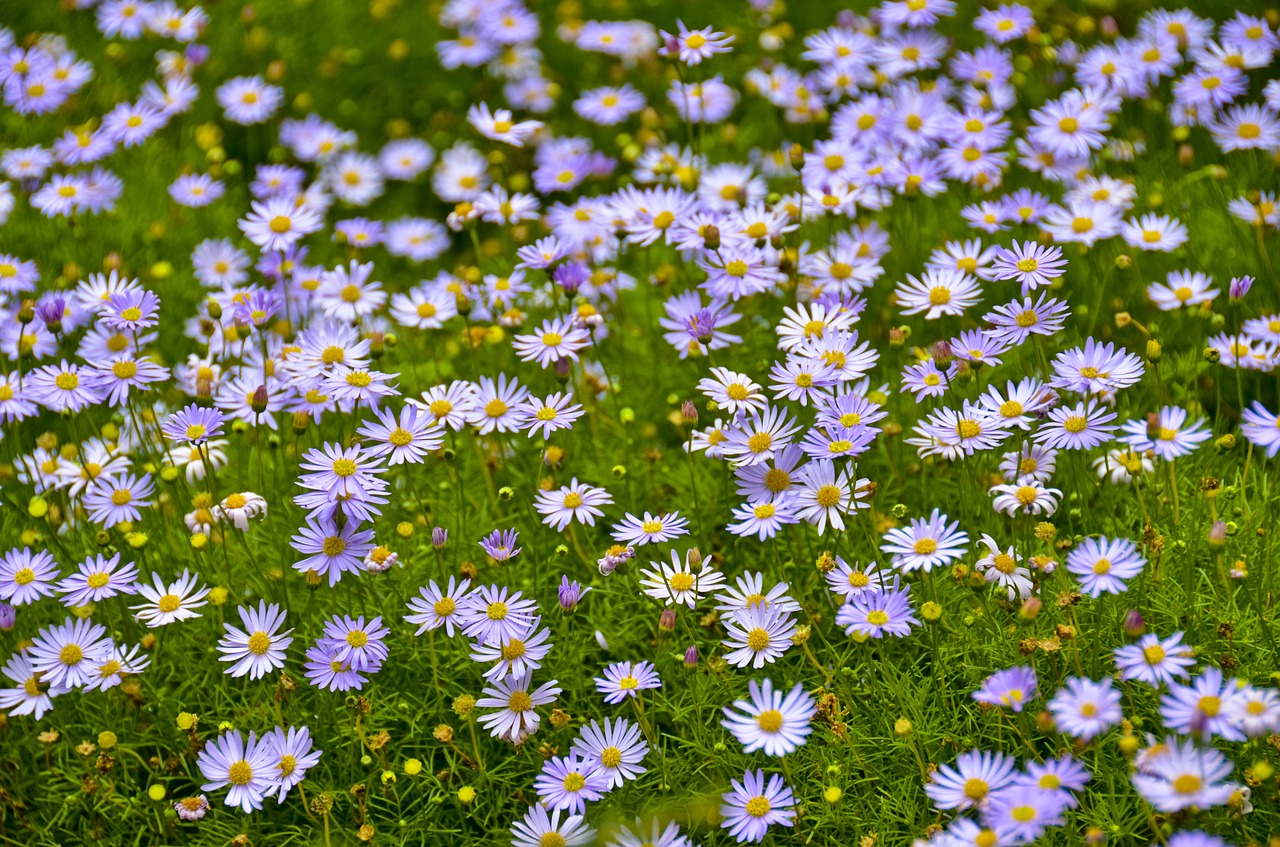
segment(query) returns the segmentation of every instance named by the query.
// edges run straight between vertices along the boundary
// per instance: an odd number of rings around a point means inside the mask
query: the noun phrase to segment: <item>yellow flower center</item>
[[[235,762],[228,767],[228,781],[234,785],[246,785],[253,779],[253,771],[251,766],[248,761],[242,759]]]
[[[252,634],[248,640],[247,645],[250,652],[256,655],[263,655],[269,651],[271,644],[271,640],[267,633],[261,631],[257,631]]]

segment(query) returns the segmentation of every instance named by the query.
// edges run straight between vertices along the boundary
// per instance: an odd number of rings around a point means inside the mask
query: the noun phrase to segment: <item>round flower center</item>
[[[181,604],[181,598],[177,595],[169,593],[161,596],[157,604],[160,611],[166,613],[170,613],[177,610]]]
[[[742,277],[747,274],[749,267],[747,263],[740,259],[733,259],[725,265],[725,272],[732,276],[738,277]]]
[[[357,471],[357,466],[354,460],[344,458],[336,460],[333,464],[333,471],[337,476],[345,478],[354,475]]]
[[[261,655],[266,653],[269,649],[271,645],[270,637],[264,631],[255,631],[248,640],[247,645],[249,650],[256,655]]]
[[[1201,713],[1208,717],[1214,717],[1219,714],[1221,707],[1221,701],[1219,697],[1211,695],[1202,696],[1198,701],[1198,708]]]
[[[1092,570],[1096,574],[1101,575],[1109,573],[1112,567],[1112,563],[1107,558],[1103,558],[1094,563]]]
[[[1189,794],[1197,792],[1200,790],[1202,783],[1201,779],[1197,776],[1193,774],[1184,774],[1179,776],[1173,781],[1172,786],[1175,792],[1182,794]]]
[[[575,509],[583,505],[584,500],[580,493],[571,491],[564,496],[563,501],[563,507],[570,509]]]
[[[973,420],[969,419],[961,419],[957,425],[957,431],[960,437],[964,439],[974,438],[981,434],[982,430],[980,424]]]
[[[602,765],[607,768],[617,768],[622,762],[622,751],[617,747],[611,746],[603,749],[600,754],[600,760]]]
[[[1087,419],[1083,416],[1077,415],[1073,415],[1066,418],[1063,425],[1066,431],[1074,434],[1084,431],[1087,425]]]
[[[760,454],[770,449],[772,445],[772,435],[767,432],[760,432],[751,436],[747,441],[748,449],[753,453]]]
[[[841,489],[835,485],[827,484],[818,488],[815,494],[815,499],[818,504],[824,508],[830,508],[838,504],[841,500]]]
[[[579,772],[571,772],[564,777],[563,781],[563,785],[566,791],[575,793],[582,790],[585,785],[585,778]]]
[[[67,391],[73,390],[77,388],[79,383],[77,374],[68,372],[63,372],[58,375],[55,380],[56,387],[62,390]]]
[[[748,647],[753,651],[757,652],[766,648],[770,645],[771,641],[769,633],[764,628],[756,627],[749,631],[746,641]]]
[[[512,639],[509,643],[501,648],[501,654],[503,659],[507,661],[512,661],[520,658],[526,654],[526,645],[521,639]]]
[[[774,709],[770,709],[760,713],[757,718],[757,722],[761,730],[768,733],[776,733],[781,729],[783,722],[783,717],[781,711]]]
[[[345,352],[343,348],[335,345],[332,345],[325,348],[321,354],[321,360],[323,364],[329,365],[338,363],[342,363],[345,359]]]
[[[292,227],[292,223],[289,217],[282,215],[277,215],[271,219],[268,225],[271,231],[278,234],[283,234],[289,232]]]
[[[201,424],[193,424],[186,427],[185,434],[187,439],[193,441],[202,437],[207,433],[207,428]]]
[[[83,657],[83,653],[82,648],[78,645],[73,643],[63,646],[59,653],[59,659],[64,665],[71,666],[75,665],[81,661]]]
[[[125,489],[118,489],[113,491],[110,498],[113,505],[122,506],[129,504],[132,498],[131,492]]]
[[[773,504],[765,503],[753,507],[752,512],[755,518],[762,520],[770,518],[774,516],[776,512],[776,508]]]
[[[1036,819],[1036,811],[1034,807],[1029,805],[1021,805],[1012,808],[1009,815],[1015,820],[1021,823],[1027,823]]]
[[[682,572],[677,572],[670,578],[669,582],[670,586],[674,591],[683,592],[690,590],[694,585],[694,578],[690,573]]]
[[[1037,500],[1038,493],[1036,488],[1032,486],[1020,486],[1015,493],[1018,500],[1025,506],[1029,506]]]
[[[88,576],[86,580],[87,586],[95,589],[103,587],[107,585],[109,581],[109,574],[102,572],[97,572]]]
[[[951,291],[947,288],[943,286],[937,286],[930,289],[929,294],[929,302],[933,305],[945,305],[949,303],[951,299]]]
[[[967,798],[973,801],[979,801],[987,796],[989,789],[988,784],[983,780],[974,777],[969,779],[964,783],[963,792]]]
[[[914,542],[913,549],[916,554],[923,555],[930,555],[936,552],[938,548],[937,540],[930,538],[921,538]]]
[[[885,626],[889,621],[889,616],[884,610],[873,610],[867,614],[867,622],[872,625],[877,626]]]
[[[745,811],[753,817],[759,818],[768,814],[771,808],[769,800],[763,796],[758,796],[749,800],[745,805]]]
[[[1015,573],[1017,567],[1015,558],[1005,553],[999,553],[994,556],[993,561],[993,567],[999,572],[1006,575]]]
[[[326,537],[322,545],[322,550],[325,555],[329,557],[334,557],[339,555],[345,550],[346,544],[345,540],[338,536]]]
[[[532,709],[532,700],[530,696],[527,692],[518,690],[511,693],[508,702],[508,709],[513,712],[523,713]]]
[[[1143,655],[1146,662],[1150,665],[1156,665],[1162,662],[1166,658],[1166,654],[1162,646],[1157,643],[1147,647],[1143,651]]]
[[[508,407],[506,403],[499,399],[495,398],[487,403],[484,408],[485,414],[492,418],[499,418],[508,411]]]

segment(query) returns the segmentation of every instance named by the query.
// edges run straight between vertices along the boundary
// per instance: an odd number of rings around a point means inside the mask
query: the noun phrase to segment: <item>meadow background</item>
[[[588,416],[549,441],[564,451],[557,467],[539,469],[543,453],[523,434],[493,441],[462,431],[424,464],[401,471],[375,528],[402,566],[310,589],[288,544],[305,515],[291,500],[300,452],[352,434],[339,415],[299,432],[248,427],[233,432],[220,492],[256,490],[271,503],[265,520],[195,550],[182,520],[196,491],[181,478],[157,481],[157,504],[133,527],[143,538],[81,524],[58,535],[59,496],[43,514],[13,468],[44,431],[64,442],[125,424],[103,407],[72,420],[48,413],[5,430],[0,446],[0,547],[47,548],[66,570],[91,553],[115,551],[168,579],[188,567],[225,600],[158,634],[147,670],[106,693],[61,695],[44,720],[10,716],[0,728],[0,844],[401,844],[505,844],[511,823],[526,811],[546,755],[565,752],[584,721],[634,712],[602,703],[592,680],[607,662],[651,660],[664,683],[644,704],[658,741],[642,777],[589,808],[593,827],[650,816],[679,822],[699,844],[732,843],[716,825],[720,796],[745,768],[777,764],[747,753],[719,723],[720,712],[758,676],[724,664],[721,621],[680,608],[674,632],[660,627],[661,604],[637,591],[637,570],[694,545],[731,577],[752,569],[789,584],[810,639],[765,671],[783,689],[799,683],[825,700],[809,742],[784,760],[802,814],[793,830],[773,830],[773,843],[903,845],[944,821],[923,791],[927,770],[977,746],[1022,756],[1074,751],[1094,774],[1075,811],[1041,843],[1142,845],[1201,824],[1235,844],[1277,843],[1280,747],[1275,736],[1229,745],[1238,778],[1252,787],[1250,814],[1233,807],[1172,817],[1155,813],[1128,784],[1136,738],[1161,734],[1157,691],[1126,687],[1126,725],[1081,748],[1035,720],[1042,703],[1015,717],[979,707],[970,696],[995,669],[1032,664],[1046,694],[1069,675],[1107,676],[1130,609],[1140,610],[1149,632],[1183,631],[1199,662],[1262,686],[1280,683],[1275,630],[1277,471],[1256,449],[1245,486],[1246,446],[1238,431],[1242,400],[1277,407],[1280,383],[1271,372],[1230,370],[1205,360],[1206,341],[1227,323],[1280,310],[1275,228],[1258,231],[1226,214],[1231,199],[1277,186],[1276,159],[1258,150],[1223,155],[1201,129],[1176,137],[1166,115],[1168,84],[1150,102],[1125,102],[1109,136],[1144,145],[1134,161],[1100,160],[1100,169],[1137,184],[1136,212],[1157,211],[1185,222],[1192,239],[1176,252],[1134,254],[1117,238],[1067,253],[1070,269],[1054,290],[1074,312],[1049,355],[1097,337],[1144,357],[1148,375],[1121,398],[1130,418],[1169,402],[1205,415],[1214,437],[1176,467],[1177,519],[1166,467],[1131,487],[1100,482],[1082,455],[1060,454],[1052,535],[1030,538],[1037,519],[994,514],[985,489],[999,459],[921,460],[903,439],[923,411],[896,383],[914,348],[946,336],[891,304],[891,287],[950,239],[970,237],[959,211],[984,195],[959,183],[938,197],[908,197],[867,216],[888,231],[891,247],[857,328],[882,355],[872,383],[891,383],[886,433],[857,466],[877,487],[846,533],[819,534],[803,524],[765,544],[724,531],[737,497],[730,467],[684,451],[691,427],[679,418],[684,401],[696,402],[703,427],[716,416],[695,388],[709,362],[678,359],[658,334],[663,300],[698,277],[669,246],[626,251],[618,266],[639,279],[607,312],[608,338],[592,350],[614,389],[579,399]],[[0,234],[0,249],[37,261],[43,290],[72,288],[86,274],[117,266],[163,299],[155,359],[173,365],[201,349],[182,329],[208,299],[188,261],[195,244],[211,236],[238,238],[255,166],[289,159],[274,137],[279,118],[317,113],[359,134],[361,150],[412,134],[442,151],[461,137],[477,142],[508,189],[529,190],[530,152],[485,142],[464,120],[473,102],[501,103],[500,85],[476,68],[443,71],[436,57],[439,4],[385,1],[210,2],[200,100],[144,145],[116,153],[109,162],[126,186],[114,212],[48,219],[21,197]],[[985,531],[1032,554],[1063,557],[1073,541],[1099,534],[1139,542],[1149,563],[1124,596],[1080,600],[1064,568],[1041,581],[1039,614],[1029,614],[968,572],[935,571],[912,597],[938,603],[942,614],[905,639],[853,642],[834,623],[837,606],[816,563],[825,552],[864,562],[880,555],[869,539],[938,508],[976,538]],[[710,64],[733,85],[762,58],[760,15],[741,2],[665,2],[532,4],[542,21],[545,74],[567,93],[543,120],[559,134],[586,137],[622,166],[656,139],[684,139],[686,128],[664,101],[673,66],[655,57],[633,68],[556,43],[558,22],[637,17],[671,30],[677,17],[738,36],[734,51]],[[403,608],[427,580],[468,571],[536,597],[556,644],[535,681],[558,680],[564,726],[549,720],[520,748],[495,739],[451,707],[459,695],[479,696],[484,683],[462,640],[416,638]],[[318,815],[296,797],[247,816],[210,794],[210,812],[196,825],[176,821],[172,801],[201,792],[194,751],[224,723],[259,732],[278,723],[309,726],[323,755],[304,783],[308,798],[328,797],[333,807]],[[0,149],[50,142],[64,130],[131,98],[152,75],[157,40],[103,40],[90,13],[52,2],[0,3],[0,22],[18,35],[60,33],[96,75],[63,111],[36,117],[0,108]],[[509,329],[479,334],[474,350],[457,323],[436,333],[397,328],[377,363],[406,398],[446,381],[515,373],[539,395],[561,387],[552,373],[516,359]],[[358,693],[321,692],[302,679],[301,656],[331,614],[382,615],[390,628],[388,664]],[[286,606],[295,635],[286,670],[254,682],[227,677],[214,648],[236,606],[260,598]],[[437,271],[509,273],[517,248],[544,234],[536,223],[453,234],[453,247],[426,267],[378,252],[377,275],[389,292],[406,290]],[[745,95],[730,119],[703,131],[703,151],[716,163],[825,136],[824,125],[787,126],[762,98]],[[596,571],[613,519],[645,511],[681,511],[693,532],[605,578]],[[1257,280],[1244,305],[1164,314],[1146,298],[1146,285],[1182,268]],[[607,488],[615,500],[597,526],[556,533],[529,507],[539,482],[574,478]],[[1046,44],[1096,38],[1102,15],[1129,34],[1151,3],[1031,3]],[[773,330],[791,296],[740,303],[742,342],[715,361],[762,378],[778,354]],[[285,87],[285,103],[272,123],[246,127],[224,120],[211,92],[226,77],[257,74]],[[658,109],[614,128],[593,126],[567,108],[576,89],[629,81]],[[774,4],[768,25],[786,44],[775,56],[796,64],[802,34],[832,23],[833,3]],[[368,215],[444,218],[452,211],[422,181],[392,184]],[[1016,44],[1019,99],[1037,105],[1059,89],[1039,46]],[[182,172],[210,173],[226,182],[227,196],[206,209],[172,203],[167,187]],[[46,599],[0,635],[5,656],[66,612]],[[524,552],[508,564],[491,563],[476,543],[494,528],[518,528]],[[982,41],[968,24],[979,5],[963,2],[939,28],[965,50]],[[562,574],[591,587],[575,614],[560,614],[555,593]],[[104,621],[127,644],[146,634],[118,601]],[[322,233],[310,239],[310,261],[332,267],[348,255]],[[1195,1],[1194,12],[1217,19],[1266,5]],[[1001,189],[1059,190],[1015,168]],[[1012,350],[1004,367],[1015,374],[1037,367],[1033,348]],[[806,223],[791,241],[828,239],[827,222]],[[171,410],[188,402],[170,385],[155,397]],[[1234,562],[1247,563],[1246,579],[1221,577]],[[890,345],[890,328],[910,327],[907,343]],[[450,532],[442,550],[430,543],[434,526]],[[1226,521],[1226,539],[1209,540],[1216,519]],[[1010,110],[1015,126],[1026,126],[1027,105]]]

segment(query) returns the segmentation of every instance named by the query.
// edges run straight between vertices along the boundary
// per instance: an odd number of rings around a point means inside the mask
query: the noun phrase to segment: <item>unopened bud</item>
[[[1032,596],[1028,598],[1023,604],[1019,611],[1019,617],[1027,621],[1033,621],[1038,617],[1043,605],[1042,601],[1037,597]]]
[[[1158,340],[1154,339],[1148,339],[1146,346],[1146,355],[1149,362],[1158,363],[1162,357],[1162,346]]]
[[[260,385],[255,391],[252,398],[251,405],[252,410],[257,414],[261,414],[266,411],[268,404],[268,392],[265,385]]]
[[[1209,532],[1208,539],[1210,545],[1220,547],[1225,545],[1227,534],[1227,524],[1223,521],[1219,520],[1214,522]]]
[[[704,245],[707,250],[718,250],[721,245],[721,235],[719,229],[714,225],[709,224],[700,228],[704,241]]]
[[[698,663],[699,658],[696,646],[691,644],[686,650],[685,652],[683,661],[685,666],[690,668],[695,667]]]
[[[659,629],[663,632],[669,633],[674,631],[676,626],[676,613],[674,609],[664,609],[660,615],[659,622]]]
[[[294,413],[292,420],[292,429],[295,434],[300,435],[304,434],[308,429],[310,421],[310,414],[304,411],[299,411]]]
[[[1114,262],[1116,269],[1125,270],[1132,266],[1132,258],[1126,254],[1120,254],[1115,258]]]
[[[1123,623],[1123,629],[1126,636],[1130,638],[1137,638],[1145,633],[1145,621],[1140,611],[1135,609],[1131,609],[1126,612]]]
[[[1179,164],[1186,166],[1192,165],[1194,161],[1194,148],[1189,144],[1180,144],[1177,149],[1177,153]]]
[[[943,340],[935,342],[932,348],[932,357],[936,365],[940,367],[944,366],[952,359],[952,350],[949,342]]]
[[[695,403],[691,400],[685,400],[681,405],[681,415],[684,422],[690,424],[696,424],[698,420],[698,411]]]
[[[222,306],[215,300],[209,299],[206,304],[206,311],[209,317],[215,321],[219,321],[222,316]]]

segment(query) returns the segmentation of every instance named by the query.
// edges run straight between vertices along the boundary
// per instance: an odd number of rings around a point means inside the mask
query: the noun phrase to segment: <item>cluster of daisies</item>
[[[1074,273],[1066,253],[1109,242],[1137,254],[1178,252],[1192,235],[1177,217],[1137,211],[1138,189],[1103,168],[1143,154],[1139,144],[1110,136],[1131,104],[1163,98],[1179,139],[1203,132],[1221,152],[1280,150],[1280,82],[1257,85],[1280,45],[1267,20],[1240,13],[1219,27],[1187,10],[1145,14],[1132,36],[1036,51],[1056,79],[1050,100],[1020,102],[1018,46],[1038,32],[1031,10],[1016,3],[978,13],[979,48],[957,52],[937,27],[956,13],[953,0],[891,0],[804,37],[799,69],[777,60],[747,70],[740,88],[713,72],[738,42],[712,27],[659,29],[644,21],[567,21],[545,35],[538,15],[517,0],[449,0],[436,56],[444,69],[474,68],[499,81],[503,105],[475,101],[455,143],[443,150],[408,135],[375,146],[320,114],[280,118],[287,92],[263,75],[224,79],[212,95],[226,123],[266,126],[285,155],[246,174],[249,201],[234,230],[202,239],[189,258],[205,306],[183,322],[191,354],[169,364],[159,354],[162,298],[113,259],[68,287],[44,285],[36,260],[0,254],[0,420],[15,438],[16,478],[71,546],[82,534],[140,548],[164,505],[182,500],[192,549],[241,545],[272,512],[297,513],[293,568],[316,590],[407,564],[382,533],[386,510],[461,437],[496,464],[536,450],[538,480],[522,504],[554,533],[609,532],[598,573],[661,605],[663,629],[696,612],[720,631],[723,664],[752,675],[808,639],[791,586],[746,568],[730,582],[723,561],[679,540],[718,529],[766,544],[783,532],[847,538],[865,530],[868,559],[823,554],[818,563],[835,602],[834,624],[856,641],[908,637],[921,625],[911,583],[976,556],[975,572],[1009,603],[1038,604],[1060,563],[984,532],[975,540],[941,510],[869,530],[876,483],[861,473],[892,436],[891,400],[916,412],[904,441],[923,463],[997,465],[1002,479],[987,486],[993,527],[1054,516],[1063,497],[1059,459],[1075,454],[1109,485],[1158,486],[1157,463],[1167,467],[1176,510],[1176,463],[1214,435],[1198,408],[1127,403],[1161,357],[1158,343],[1138,355],[1111,339],[1066,340]],[[126,614],[151,629],[191,620],[230,593],[187,568],[171,579],[97,552],[65,576],[36,536],[0,559],[0,626],[12,628],[19,607],[68,607],[8,658],[0,708],[40,720],[63,693],[107,690],[150,666],[148,651],[116,642],[105,621]],[[559,474],[575,425],[621,392],[601,351],[628,354],[626,292],[661,302],[645,330],[663,335],[671,357],[709,363],[698,383],[678,414],[685,452],[724,464],[737,502],[698,528],[677,511],[622,511],[606,487]],[[103,163],[155,136],[198,104],[208,15],[167,2],[88,0],[105,39],[172,39],[137,97],[42,144],[0,151],[0,221],[9,219],[18,195],[49,219],[113,210],[125,186]],[[1280,694],[1197,664],[1180,631],[1161,638],[1138,621],[1113,657],[1120,682],[1157,688],[1164,740],[1152,737],[1136,757],[1132,785],[1159,812],[1250,803],[1215,741],[1240,742],[1280,731]],[[483,685],[477,722],[499,740],[523,746],[562,692],[557,680],[533,682],[554,645],[537,600],[515,588],[442,575],[409,599],[405,624],[462,641]],[[656,738],[643,699],[664,684],[649,659],[608,663],[593,683],[604,705],[633,711],[583,723],[565,755],[547,755],[533,784],[538,800],[511,827],[517,847],[568,847],[593,841],[587,806],[643,775]],[[1075,755],[1020,763],[998,751],[976,749],[939,768],[924,788],[938,811],[957,813],[934,841],[945,846],[1014,847],[1064,823],[1091,773]],[[390,659],[389,628],[380,616],[333,614],[310,645],[295,645],[288,609],[242,593],[215,646],[226,675],[261,680],[299,659],[310,685],[328,692],[361,691]],[[321,760],[307,728],[276,726],[261,736],[226,728],[198,754],[203,787],[246,813],[285,798]],[[656,94],[639,81],[573,91],[572,113],[594,127],[625,126],[654,109],[673,112],[686,143],[653,137],[619,159],[545,121],[562,95],[538,45],[550,39],[626,70],[665,61],[675,72]],[[996,671],[972,697],[986,708],[1020,712],[1042,695],[1057,731],[1084,746],[1127,724],[1116,680],[1072,676],[1051,694],[1022,666]],[[93,68],[56,36],[18,41],[0,27],[0,86],[6,106],[23,115],[56,115],[92,80]],[[819,709],[813,692],[755,677],[720,722],[749,757],[782,758],[806,743]],[[956,189],[981,198],[960,212],[972,234],[933,250],[919,271],[882,286],[891,239],[874,214]],[[787,774],[749,766],[721,797],[722,828],[743,844],[794,824],[800,811]],[[1205,341],[1207,359],[1225,368],[1271,372],[1280,364],[1280,314],[1237,318],[1254,281],[1243,274],[1224,283],[1233,316]],[[224,486],[250,440],[335,429],[300,451],[292,502]],[[1089,598],[1122,593],[1148,566],[1140,545],[1098,534],[1071,545],[1063,569]],[[747,95],[817,140],[717,162],[704,130],[727,120]],[[407,397],[389,351],[396,335],[435,354],[454,336],[474,377],[450,379]],[[1210,274],[1174,269],[1145,290],[1155,310],[1208,315],[1223,293]],[[225,201],[221,176],[185,171],[168,185],[172,202],[194,209]],[[486,266],[436,271],[405,285],[388,268],[436,262],[465,234]],[[371,210],[385,194],[427,186],[445,213],[381,219]],[[1280,419],[1257,400],[1242,413],[1241,434],[1268,457],[1280,452]],[[1225,211],[1264,235],[1280,226],[1273,192],[1234,198]],[[676,823],[636,821],[610,843],[692,847]],[[874,299],[906,320],[879,349],[857,326]],[[493,564],[520,563],[520,533],[506,527],[478,542]],[[751,374],[734,366],[756,330],[776,348]],[[23,436],[23,428],[62,414],[70,439]],[[482,374],[476,349],[499,345],[517,365]],[[561,577],[558,610],[572,613],[591,588]],[[511,233],[513,249],[488,261],[479,239]],[[204,795],[174,805],[181,820],[199,820],[209,807]],[[1002,186],[1018,170],[1060,196]],[[1204,833],[1181,832],[1177,847],[1218,844]],[[84,439],[76,423],[115,417]],[[527,163],[528,181],[496,164]],[[911,325],[932,337],[907,349]],[[682,260],[657,271],[648,253]]]

